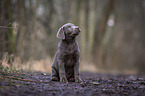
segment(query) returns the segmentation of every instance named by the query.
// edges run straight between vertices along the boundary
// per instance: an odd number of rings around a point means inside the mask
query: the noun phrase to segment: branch
[[[47,83],[49,82],[39,81],[33,80],[23,79],[11,76],[8,76],[0,75],[0,77],[7,78],[9,78],[22,81],[33,82],[34,82]]]

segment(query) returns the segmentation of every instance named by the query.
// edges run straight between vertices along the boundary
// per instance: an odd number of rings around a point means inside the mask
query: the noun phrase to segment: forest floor
[[[51,75],[47,73],[37,72],[30,73],[26,72],[13,72],[15,73],[10,73],[6,74],[0,73],[0,96],[109,96],[125,96],[145,96],[145,75],[119,75],[105,74],[93,73],[87,72],[83,72],[81,73],[81,77],[83,81],[82,83],[69,82],[68,84],[64,83],[57,82],[51,81]]]

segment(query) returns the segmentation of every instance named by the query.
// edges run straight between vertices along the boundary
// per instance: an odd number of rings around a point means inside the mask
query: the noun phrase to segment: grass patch
[[[36,71],[43,72],[51,73],[51,64],[53,60],[50,58],[49,57],[44,59],[38,60],[30,60],[26,62],[21,62],[20,58],[18,57],[13,56],[15,55],[8,55],[7,51],[3,56],[1,61],[0,59],[0,70],[1,74],[6,75],[10,73],[21,72],[21,71],[34,72]]]

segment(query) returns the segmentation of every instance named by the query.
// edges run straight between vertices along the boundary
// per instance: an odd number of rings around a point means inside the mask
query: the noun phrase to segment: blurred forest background
[[[38,67],[41,71],[50,71],[49,68],[52,62],[55,53],[57,49],[57,45],[60,40],[56,38],[56,34],[59,28],[64,24],[70,22],[75,24],[79,26],[82,30],[81,34],[77,37],[77,41],[80,47],[81,53],[81,70],[84,71],[85,70],[99,72],[112,72],[116,73],[120,72],[133,73],[145,73],[145,0],[0,0],[0,54],[1,66],[7,61],[9,64],[9,66],[22,66],[26,68],[23,69],[29,69]],[[27,68],[24,65],[28,65]]]

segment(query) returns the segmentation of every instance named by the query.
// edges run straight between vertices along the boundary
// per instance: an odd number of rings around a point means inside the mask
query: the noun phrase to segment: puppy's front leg
[[[75,75],[74,73],[75,77],[74,75],[75,79],[75,82],[80,83],[78,82],[82,82],[82,81],[79,76],[79,69],[80,63],[81,62],[77,61],[74,66],[74,71]]]
[[[65,74],[65,69],[64,65],[65,63],[61,60],[58,61],[59,67],[59,72],[60,82],[68,83],[68,81]]]

